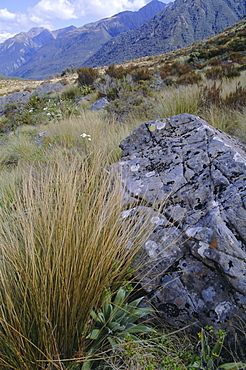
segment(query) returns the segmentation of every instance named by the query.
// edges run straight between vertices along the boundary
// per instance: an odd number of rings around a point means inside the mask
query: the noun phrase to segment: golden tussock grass
[[[91,310],[100,305],[105,288],[109,287],[113,290],[126,283],[132,261],[148,233],[148,220],[139,219],[137,223],[119,222],[122,209],[122,190],[119,178],[110,172],[105,160],[112,161],[115,156],[107,145],[106,135],[110,139],[112,133],[101,130],[97,133],[97,122],[95,118],[90,127],[85,125],[77,129],[77,121],[69,124],[72,132],[67,132],[60,127],[61,133],[52,135],[52,126],[48,131],[46,140],[50,140],[42,153],[39,161],[32,161],[32,155],[28,155],[19,162],[17,168],[7,168],[3,170],[5,178],[1,180],[0,209],[0,369],[30,370],[52,368],[64,369],[61,360],[72,358],[76,354],[81,356],[85,355],[85,329],[90,317]],[[92,141],[83,142],[87,139],[79,137],[85,129],[91,135]],[[73,142],[73,147],[68,150],[64,144],[68,140]],[[96,142],[100,135],[105,137],[104,145]],[[130,239],[133,243],[130,249],[125,246]]]

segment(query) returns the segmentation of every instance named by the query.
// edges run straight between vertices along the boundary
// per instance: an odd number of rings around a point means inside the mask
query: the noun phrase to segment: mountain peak
[[[45,30],[47,30],[46,28],[42,27],[35,27],[31,28],[28,32],[25,33],[31,38],[32,38],[36,36]]]

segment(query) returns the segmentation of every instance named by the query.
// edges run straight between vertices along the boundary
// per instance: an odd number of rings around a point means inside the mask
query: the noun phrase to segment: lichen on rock
[[[121,142],[122,158],[115,166],[121,174],[125,193],[124,205],[130,209],[135,199],[135,207],[145,205],[146,209],[152,210],[155,229],[142,249],[141,256],[142,265],[138,268],[136,275],[163,318],[175,327],[190,327],[191,331],[206,325],[229,332],[232,338],[240,320],[246,320],[245,310],[246,306],[246,154],[243,147],[233,138],[214,128],[197,116],[186,114],[143,123],[128,137]]]

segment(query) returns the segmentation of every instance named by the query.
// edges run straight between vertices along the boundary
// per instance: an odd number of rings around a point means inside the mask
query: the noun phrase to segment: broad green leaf
[[[214,346],[212,350],[212,354],[220,355],[223,345],[223,342],[219,340],[218,340]]]
[[[110,321],[112,322],[108,322],[107,327],[113,331],[116,331],[120,329],[121,327],[121,326],[118,322],[114,321]]]
[[[140,308],[142,309],[136,309],[132,314],[127,317],[127,322],[132,323],[136,322],[138,319],[143,317],[147,315],[152,313],[154,310],[150,308],[144,308],[146,309]]]
[[[139,303],[142,301],[143,297],[139,297],[141,298],[135,299],[135,300],[128,303],[129,308],[130,310],[132,309],[136,309],[134,308],[138,307]]]
[[[83,363],[82,370],[90,370],[91,369],[92,361],[88,361],[90,360],[86,361]]]
[[[87,338],[94,339],[94,340],[98,338],[100,331],[99,329],[94,329],[87,337]]]
[[[104,321],[107,321],[110,317],[112,313],[113,308],[111,304],[107,302],[105,302],[105,304],[103,306]]]
[[[121,288],[117,293],[114,300],[114,304],[117,306],[121,306],[120,305],[122,306],[122,304],[124,301],[126,297],[126,293],[124,289]]]
[[[103,325],[105,322],[105,318],[102,312],[99,312],[97,316],[97,321],[102,323]]]
[[[126,315],[127,314],[126,311],[123,310],[119,308],[120,309],[115,309],[114,312],[115,310],[114,316],[114,320],[118,320],[119,321],[123,319]]]
[[[97,321],[97,314],[92,310],[90,314],[92,316],[93,320]]]

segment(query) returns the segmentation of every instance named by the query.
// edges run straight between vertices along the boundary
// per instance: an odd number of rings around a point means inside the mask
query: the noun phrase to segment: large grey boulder
[[[189,331],[196,331],[207,325],[226,331],[232,341],[236,330],[246,319],[245,311],[246,305],[246,153],[236,140],[211,126],[199,117],[188,114],[142,123],[132,134],[121,142],[122,158],[115,166],[121,174],[125,190],[125,206],[124,217],[135,217],[140,207],[149,215],[154,231],[143,247],[137,262],[138,268],[136,276],[146,291],[162,317],[170,324],[180,328],[189,327]]]

